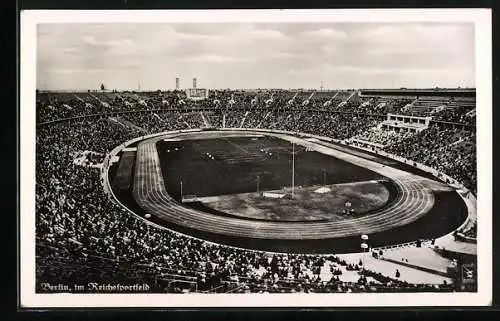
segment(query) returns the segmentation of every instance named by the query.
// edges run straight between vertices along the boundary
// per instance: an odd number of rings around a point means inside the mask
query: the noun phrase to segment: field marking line
[[[250,154],[250,152],[237,144],[232,142],[231,141],[227,139],[223,139],[223,140],[237,148],[243,151],[248,154]]]

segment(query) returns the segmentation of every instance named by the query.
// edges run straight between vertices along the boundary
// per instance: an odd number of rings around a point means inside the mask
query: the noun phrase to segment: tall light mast
[[[295,155],[294,146],[294,142],[292,142],[292,187],[291,191],[292,195],[292,200],[294,197],[294,182],[295,160]]]
[[[183,201],[183,183],[181,179],[180,184],[180,198],[182,204]]]

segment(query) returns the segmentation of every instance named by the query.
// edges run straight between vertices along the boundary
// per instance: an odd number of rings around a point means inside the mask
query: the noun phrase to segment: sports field
[[[198,200],[207,206],[219,211],[238,217],[249,219],[280,221],[309,221],[344,220],[359,216],[380,208],[389,201],[390,193],[382,182],[374,181],[359,182],[333,185],[304,187],[295,190],[293,199],[286,197],[279,198],[267,197],[261,193],[246,193],[203,198]],[[283,191],[272,191],[271,195],[282,195]],[[350,203],[349,213],[345,206],[346,201]]]
[[[385,179],[382,175],[345,161],[314,151],[308,151],[305,147],[297,145],[293,147],[290,142],[273,137],[263,136],[259,137],[228,137],[207,139],[184,140],[175,142],[167,141],[158,141],[157,148],[166,189],[169,194],[179,200],[182,181],[182,196],[194,195],[198,197],[213,196],[275,190],[292,187],[292,151],[295,150],[295,187],[303,187]]]
[[[270,133],[265,136],[255,132],[251,138],[247,134],[219,132],[191,132],[151,138],[138,144],[132,191],[119,196],[132,210],[142,216],[151,214],[148,220],[175,230],[219,243],[254,249],[303,253],[322,253],[359,251],[359,235],[368,233],[373,247],[439,236],[455,228],[462,223],[467,214],[467,209],[455,191],[440,182],[416,175],[385,164],[374,155],[367,157],[332,147],[327,143],[316,144],[294,136]],[[285,197],[272,200],[287,203],[279,205],[266,201],[256,201],[252,206],[263,207],[264,211],[256,216],[257,211],[237,212],[232,214],[212,208],[201,202],[180,204],[180,183],[161,159],[175,165],[178,171],[183,168],[192,169],[197,184],[190,184],[198,188],[189,189],[184,182],[183,199],[190,198],[207,201],[239,194],[231,184],[221,184],[219,177],[228,171],[227,166],[236,173],[241,165],[244,173],[251,173],[262,164],[271,165],[286,182],[291,169],[272,164],[280,161],[286,165],[291,157],[290,141],[296,142],[296,165],[298,172],[316,172],[319,166],[326,175],[294,177],[297,183],[294,200],[288,203]],[[360,184],[359,188],[342,188],[349,196],[374,194],[370,205],[376,207],[384,202],[384,193],[389,193],[389,199],[384,206],[349,217],[324,217],[336,206],[334,201],[322,213],[311,215],[305,210],[319,202],[320,197],[330,197],[325,193],[315,193],[320,189],[327,187],[331,193],[335,186],[354,184]],[[249,178],[246,183],[236,187],[252,189],[242,194],[257,195],[256,190],[252,188],[252,175],[247,174],[239,177]],[[221,185],[226,186],[221,194],[200,193],[194,198],[194,191],[212,190]],[[284,207],[290,207],[277,216],[266,216],[266,205],[275,210]],[[283,195],[283,187],[269,188],[260,184],[259,190]],[[324,163],[345,164],[346,168],[323,167]],[[300,159],[312,155],[319,157],[302,165]],[[378,181],[386,187],[369,191],[377,185],[370,186],[370,182]],[[344,202],[341,192],[337,191],[337,204]],[[164,182],[170,178],[172,189]],[[314,168],[308,167],[312,162],[317,164]],[[189,159],[182,157],[187,150]],[[315,183],[310,177],[314,177],[319,183]],[[176,187],[177,195],[171,192]],[[237,144],[244,141],[249,144]]]

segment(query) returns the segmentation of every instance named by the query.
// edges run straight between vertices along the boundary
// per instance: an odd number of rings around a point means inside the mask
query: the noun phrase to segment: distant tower
[[[323,81],[321,81],[320,91],[322,92],[323,90]]]
[[[193,78],[193,88],[196,89],[197,87],[197,78]]]
[[[175,78],[176,88],[176,90],[179,90],[180,88],[180,80],[177,76],[177,78]]]

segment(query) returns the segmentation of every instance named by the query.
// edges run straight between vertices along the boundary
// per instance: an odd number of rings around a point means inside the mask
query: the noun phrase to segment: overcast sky
[[[38,29],[37,58],[37,88],[42,89],[97,89],[102,81],[108,89],[136,89],[139,83],[144,90],[170,89],[175,87],[175,77],[181,77],[181,88],[191,87],[193,76],[198,78],[198,87],[207,88],[319,88],[322,80],[326,89],[357,88],[382,88],[474,87],[474,24],[420,24],[410,23],[388,24],[335,23],[217,24],[114,24],[39,24]]]

